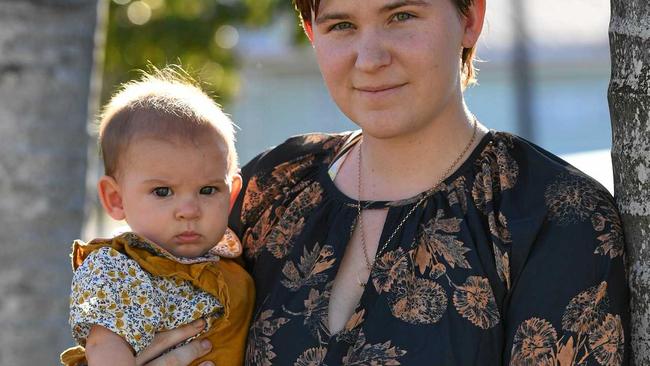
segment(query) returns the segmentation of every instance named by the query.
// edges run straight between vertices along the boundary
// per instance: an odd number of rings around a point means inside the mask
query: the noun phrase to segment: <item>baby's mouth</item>
[[[185,231],[181,233],[175,236],[179,243],[192,243],[197,241],[202,236],[198,233],[193,231]]]

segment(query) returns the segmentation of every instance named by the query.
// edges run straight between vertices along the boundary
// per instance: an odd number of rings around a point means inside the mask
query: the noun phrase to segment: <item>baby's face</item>
[[[134,138],[122,159],[117,182],[121,193],[125,219],[133,231],[154,242],[176,256],[185,257],[196,257],[204,254],[222,238],[226,229],[230,202],[231,182],[227,180],[227,168],[226,149],[212,139],[203,143],[177,142],[149,138],[140,140]]]

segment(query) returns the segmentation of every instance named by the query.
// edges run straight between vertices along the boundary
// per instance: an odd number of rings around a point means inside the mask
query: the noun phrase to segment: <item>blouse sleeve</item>
[[[517,365],[627,365],[629,357],[629,331],[628,292],[625,273],[623,232],[619,216],[609,193],[586,177],[570,172],[561,174],[547,185],[544,194],[546,213],[536,224],[530,221],[513,222],[513,259],[512,288],[504,309],[506,342],[504,353],[504,364]]]
[[[74,274],[72,284],[70,304],[70,323],[74,339],[81,345],[85,345],[90,330],[93,325],[101,325],[125,339],[137,353],[148,346],[151,342],[161,320],[160,301],[147,274],[133,260],[113,249],[106,247],[93,252],[84,261]]]

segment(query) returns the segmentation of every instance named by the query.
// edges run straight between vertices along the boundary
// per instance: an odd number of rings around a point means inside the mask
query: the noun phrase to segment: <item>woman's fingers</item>
[[[205,326],[205,321],[200,319],[187,325],[168,331],[157,333],[154,338],[151,344],[137,356],[137,365],[141,365],[145,364],[153,366],[167,365],[174,366],[183,366],[188,364],[195,359],[205,354],[210,350],[211,346],[209,342],[205,341],[203,345],[197,340],[170,352],[161,357],[157,357],[166,351],[202,331]]]
[[[195,340],[186,345],[173,350],[157,358],[146,364],[146,366],[186,366],[196,359],[210,351],[211,345],[209,341],[205,340]],[[200,364],[200,366],[216,366],[211,362],[205,362]]]

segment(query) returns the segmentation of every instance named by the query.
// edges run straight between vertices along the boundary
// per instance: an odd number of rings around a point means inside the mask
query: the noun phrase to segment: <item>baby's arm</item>
[[[89,366],[109,366],[113,365],[118,366],[136,366],[136,361],[131,347],[122,337],[102,326],[96,325],[92,327],[86,340],[86,357]]]
[[[91,253],[76,270],[72,281],[70,323],[73,335],[79,344],[85,347],[87,360],[91,366],[100,365],[137,365],[135,355],[147,347],[151,342],[161,320],[160,302],[148,275],[130,258],[110,248],[102,248]]]

